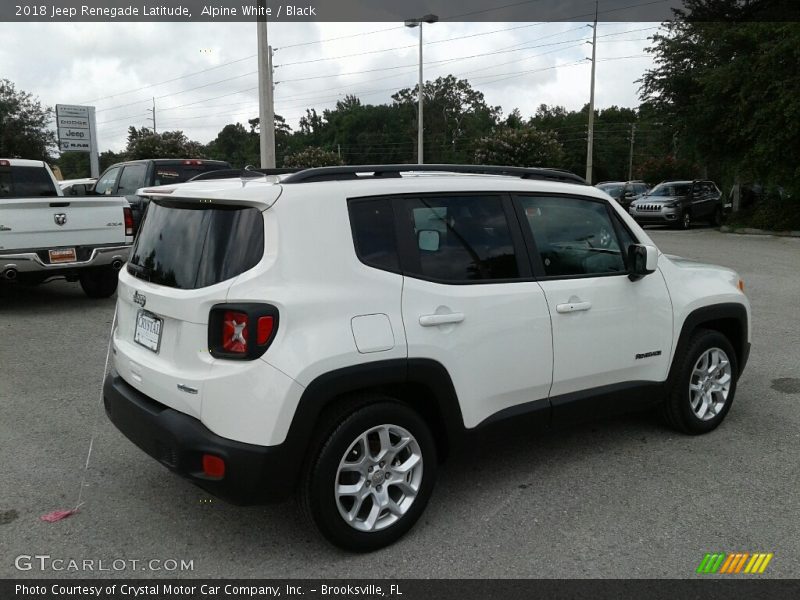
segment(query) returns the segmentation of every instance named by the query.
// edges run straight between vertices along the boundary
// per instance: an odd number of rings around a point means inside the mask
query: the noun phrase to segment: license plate
[[[61,263],[76,262],[76,255],[75,248],[67,248],[65,249],[61,249],[49,250],[49,255],[50,263]]]
[[[159,352],[161,336],[163,328],[163,320],[146,311],[140,310],[137,315],[134,337],[134,341],[144,347],[156,353]]]

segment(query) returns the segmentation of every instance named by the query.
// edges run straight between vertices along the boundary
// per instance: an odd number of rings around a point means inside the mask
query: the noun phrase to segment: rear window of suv
[[[229,207],[199,208],[162,200],[155,200],[150,203],[128,264],[128,271],[135,276],[157,284],[180,289],[198,289],[231,279],[252,268],[261,260],[264,250],[264,233],[261,212],[255,207]]]

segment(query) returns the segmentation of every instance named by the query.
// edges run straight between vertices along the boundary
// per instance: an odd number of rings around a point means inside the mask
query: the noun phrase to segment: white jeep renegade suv
[[[717,428],[729,410],[750,349],[750,308],[740,278],[732,271],[663,255],[627,213],[604,193],[571,174],[547,169],[407,165],[308,169],[291,174],[208,180],[141,191],[152,199],[127,266],[120,274],[112,370],[104,385],[105,406],[110,419],[132,441],[158,461],[212,493],[237,503],[253,503],[298,491],[309,516],[329,541],[349,550],[367,551],[392,543],[412,527],[430,498],[441,459],[496,422],[560,424],[581,417],[658,405],[672,427],[693,435]]]

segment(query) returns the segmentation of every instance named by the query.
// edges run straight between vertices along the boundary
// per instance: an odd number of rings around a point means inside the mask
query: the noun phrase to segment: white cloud
[[[244,122],[258,115],[257,90],[256,27],[251,23],[81,23],[16,24],[4,23],[0,25],[2,75],[51,106],[57,103],[91,103],[96,106],[101,150],[124,148],[127,126],[150,126],[151,97],[156,97],[158,130],[181,129],[191,138],[207,143],[227,122]],[[425,78],[430,79],[451,73],[469,79],[491,105],[500,105],[506,114],[517,106],[526,117],[540,104],[558,104],[576,110],[588,101],[591,46],[585,43],[592,30],[582,23],[440,23],[424,26]],[[276,109],[294,128],[306,107],[327,108],[347,93],[357,94],[366,103],[388,102],[394,91],[417,84],[418,30],[390,23],[270,23],[270,42],[276,49]],[[603,23],[599,24],[596,107],[638,105],[638,79],[651,64],[650,57],[607,59],[643,55],[655,23]]]

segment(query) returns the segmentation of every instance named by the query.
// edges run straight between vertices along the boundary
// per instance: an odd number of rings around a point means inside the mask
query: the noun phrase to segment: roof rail
[[[222,169],[199,174],[188,180],[191,182],[207,180],[234,178],[240,178],[257,177],[275,175],[281,175],[298,172],[298,169],[268,168],[261,168],[257,169],[253,168],[237,169]]]
[[[422,165],[412,164],[341,166],[310,168],[298,171],[291,174],[281,180],[281,184],[289,184],[327,181],[401,177],[402,172],[438,172],[472,174],[499,175],[529,179],[548,180],[587,185],[585,180],[581,177],[565,170],[550,168],[531,168],[507,166],[481,165],[427,164]]]

